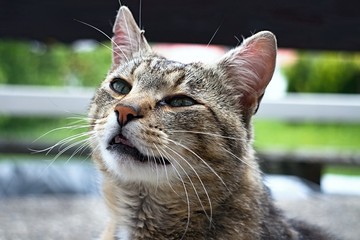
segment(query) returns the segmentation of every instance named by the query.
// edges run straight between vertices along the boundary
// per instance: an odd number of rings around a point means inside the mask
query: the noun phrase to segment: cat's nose
[[[130,106],[127,106],[121,105],[120,104],[116,106],[114,110],[117,117],[117,120],[119,124],[121,127],[125,125],[130,121],[138,117],[138,113],[137,112],[134,108]]]

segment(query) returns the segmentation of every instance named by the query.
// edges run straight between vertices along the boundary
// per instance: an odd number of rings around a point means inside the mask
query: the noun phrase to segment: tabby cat
[[[110,213],[110,221],[101,239],[238,239],[328,239],[316,229],[299,222],[285,219],[275,207],[263,182],[262,176],[255,158],[252,143],[251,117],[255,112],[274,71],[277,48],[275,36],[269,31],[260,32],[244,40],[241,45],[225,54],[222,58],[212,64],[195,63],[185,64],[166,59],[153,52],[144,36],[144,31],[140,30],[128,8],[121,6],[113,29],[114,35],[112,39],[113,63],[107,76],[95,94],[88,114],[92,120],[92,132],[91,143],[93,151],[93,157],[103,176],[103,195]]]

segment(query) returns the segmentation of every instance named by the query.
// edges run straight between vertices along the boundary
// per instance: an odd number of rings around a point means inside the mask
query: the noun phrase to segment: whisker
[[[104,47],[111,51],[111,53],[115,53],[117,56],[121,57],[122,55],[116,51],[112,50],[114,49],[105,44],[100,42],[99,44],[100,44]],[[123,56],[126,58],[127,62],[128,60],[125,54],[120,48],[121,47],[116,47],[122,52]]]
[[[249,163],[237,156],[235,154],[223,147],[222,148],[223,150],[231,155],[237,159],[241,162],[253,169],[257,171],[257,172],[261,172],[258,167],[259,166],[254,165]]]
[[[72,125],[70,126],[65,126],[56,128],[49,131],[43,134],[34,140],[33,143],[38,141],[42,138],[52,133],[57,131],[70,129],[71,130],[75,130],[83,128],[87,128],[93,125]]]
[[[210,211],[210,216],[208,215],[204,205],[203,204],[201,199],[191,179],[189,179],[194,189],[195,193],[202,208],[205,214],[210,222],[211,224],[212,218],[212,205],[211,200],[209,196],[208,192],[201,178],[193,166],[182,156],[176,151],[165,145],[165,147],[181,158],[192,170],[195,174],[199,180],[200,183],[206,195],[207,199],[209,203]]]
[[[128,63],[129,60],[126,55],[118,44],[108,35],[103,31],[96,27],[92,25],[87,23],[80,20],[75,19],[76,21],[96,30],[102,34],[109,40],[112,42],[117,49],[119,49],[125,58]],[[113,50],[112,48],[111,51],[116,53],[117,54],[119,55],[117,56],[121,56],[118,52],[114,51]],[[108,46],[107,48],[109,48]]]
[[[221,27],[222,23],[217,27],[217,28],[215,32],[214,33],[206,46],[206,48],[209,47],[209,46],[216,35]]]
[[[66,138],[59,141],[53,145],[44,149],[39,150],[31,149],[29,149],[35,153],[39,153],[46,152],[46,156],[47,155],[56,147],[62,148],[64,145],[77,139],[83,137],[88,136],[92,134],[92,130],[91,132],[87,132],[76,134],[72,136],[66,137]]]
[[[178,170],[173,164],[171,161],[170,163],[172,167],[175,171],[181,182],[183,186],[184,191],[187,203],[187,221],[183,236],[182,237],[183,240],[188,230],[190,223],[191,213],[191,209],[190,200],[187,188],[186,189],[186,185],[181,175]],[[191,181],[190,177],[189,176],[179,163],[178,163],[176,159],[175,159],[164,150],[162,150],[166,158],[172,159],[182,170],[190,181]]]
[[[139,3],[139,27],[141,30],[142,26],[142,0],[140,0]]]
[[[72,144],[67,147],[61,151],[54,157],[53,157],[51,161],[48,165],[48,166],[44,168],[44,171],[48,169],[64,152],[73,147],[77,145],[85,142],[85,144],[88,140],[89,139],[86,139],[79,141]],[[73,158],[76,153],[74,153],[66,160],[65,164],[66,164]]]
[[[155,190],[155,194],[157,193],[157,189],[159,185],[159,173],[158,164],[157,164],[155,159],[156,159],[155,155],[152,149],[150,149],[151,151],[151,155],[154,160],[154,162],[153,160],[155,166],[156,172],[157,177],[155,178],[157,178],[156,181],[157,182]]]
[[[86,149],[86,147],[88,147],[90,142],[89,141],[94,137],[89,137],[91,138],[86,139],[76,142],[76,145],[73,146],[75,146],[79,144],[81,145],[71,154],[71,156],[67,159],[66,163],[67,163],[75,156],[80,152],[80,155],[82,155],[82,154]]]
[[[87,157],[82,160],[82,162],[86,161],[87,160],[91,157],[93,152],[97,151],[99,149],[99,145],[98,144],[95,148],[91,148],[91,150],[89,154],[88,153]]]
[[[227,186],[226,184],[221,177],[207,162],[192,150],[190,149],[184,145],[178,142],[172,140],[168,138],[167,139],[167,140],[183,148],[191,153],[205,164],[210,170],[221,182],[226,188],[229,192],[230,191]]]
[[[77,134],[64,139],[62,142],[60,140],[59,144],[58,144],[54,145],[55,148],[56,146],[57,145],[59,147],[59,151],[61,149],[68,144],[76,140],[77,139],[89,136],[90,134],[89,132],[85,132],[83,133]]]
[[[150,148],[151,154],[150,156],[149,151],[150,150],[146,149],[146,154],[148,161],[149,164],[152,165],[152,169],[156,170],[155,171],[157,176],[156,177],[156,182],[155,193],[156,195],[159,184],[159,177],[158,173],[159,174],[157,165],[153,151]],[[150,160],[152,159],[153,161]]]
[[[176,195],[179,196],[179,195],[173,188],[170,182],[169,176],[168,175],[167,168],[165,163],[165,159],[161,151],[155,143],[153,143],[153,144],[160,156],[162,162],[164,166],[165,175],[169,186]]]
[[[173,133],[191,133],[196,134],[207,135],[211,136],[218,137],[226,139],[229,139],[241,141],[246,141],[242,138],[238,138],[234,137],[225,136],[218,134],[207,132],[194,131],[186,130],[172,130],[168,132]]]
[[[84,142],[88,141],[88,139],[84,139],[79,141],[78,141],[71,144],[67,146],[58,153],[56,155],[54,158],[56,159],[63,154],[63,153],[77,145],[78,145]],[[73,153],[70,158],[71,159],[75,154]]]

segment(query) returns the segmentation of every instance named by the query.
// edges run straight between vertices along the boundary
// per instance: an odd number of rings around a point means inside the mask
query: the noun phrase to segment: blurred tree
[[[293,65],[285,68],[284,72],[289,82],[288,89],[289,92],[306,92],[329,93],[360,93],[360,55],[352,53],[344,53],[326,52],[322,53],[306,52],[300,52],[298,61]]]
[[[0,43],[0,84],[44,85],[65,86],[98,86],[105,76],[111,63],[111,53],[109,49],[102,46],[98,46],[92,51],[77,51],[70,46],[57,43],[50,45],[46,45],[36,42],[20,42],[16,41],[2,40]]]

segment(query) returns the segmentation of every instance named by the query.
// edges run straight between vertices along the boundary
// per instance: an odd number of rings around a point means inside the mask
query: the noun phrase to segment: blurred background
[[[254,119],[255,137],[254,142],[262,168],[266,174],[266,181],[279,205],[291,216],[301,217],[337,232],[345,239],[356,239],[360,231],[354,227],[360,216],[360,76],[360,19],[355,6],[360,5],[354,1],[322,1],[315,4],[310,1],[274,1],[271,5],[264,1],[197,1],[168,2],[158,1],[121,1],[132,10],[140,26],[146,30],[146,35],[155,51],[169,58],[185,62],[194,61],[210,62],[217,59],[230,48],[240,44],[242,38],[261,30],[272,30],[278,38],[279,52],[276,71],[257,114]],[[59,2],[51,1],[3,1],[0,6],[0,213],[0,239],[21,239],[25,236],[29,239],[83,239],[96,237],[104,224],[98,224],[99,219],[106,219],[106,212],[99,198],[98,182],[102,180],[92,165],[86,140],[88,127],[86,112],[95,89],[106,75],[111,62],[111,45],[107,35],[111,36],[111,29],[118,7],[118,1],[105,2],[76,0]],[[28,222],[41,221],[45,218],[49,218],[34,228]],[[88,236],[79,238],[80,230],[88,229]],[[57,230],[61,227],[68,229],[65,233]],[[336,214],[338,221],[331,221]]]

